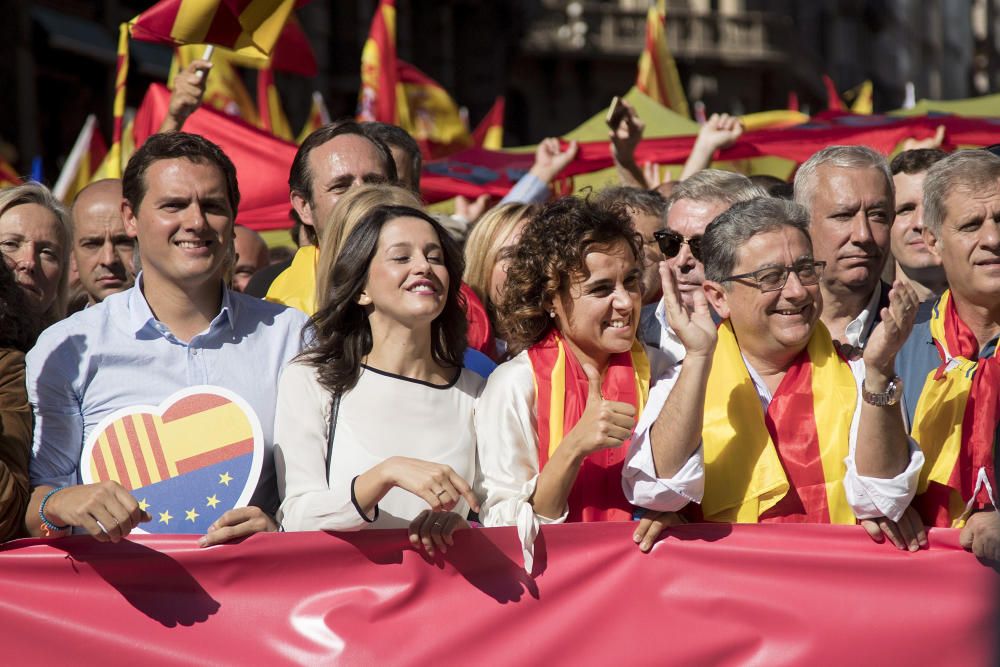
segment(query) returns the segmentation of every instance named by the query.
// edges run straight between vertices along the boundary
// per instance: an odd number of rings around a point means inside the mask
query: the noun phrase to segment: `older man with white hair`
[[[960,151],[932,165],[924,182],[923,236],[929,250],[941,260],[949,287],[935,302],[930,320],[917,325],[899,356],[912,422],[911,434],[923,450],[927,459],[914,504],[928,526],[963,527],[961,542],[978,556],[1000,562],[1000,516],[996,510],[997,448],[1000,441],[1000,359],[996,356],[1000,335],[1000,159],[984,150]]]
[[[816,153],[799,168],[794,180],[794,201],[809,210],[811,235],[817,260],[827,264],[820,284],[824,306],[821,318],[839,349],[849,357],[858,358],[885,306],[888,288],[880,279],[890,246],[890,230],[894,217],[894,188],[892,176],[884,156],[865,146],[831,146]]]

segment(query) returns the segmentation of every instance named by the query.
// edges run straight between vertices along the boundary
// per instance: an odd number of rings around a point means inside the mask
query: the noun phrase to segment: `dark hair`
[[[303,197],[309,204],[313,206],[312,187],[313,175],[309,168],[308,158],[312,151],[339,136],[346,135],[354,135],[359,136],[371,142],[377,151],[389,181],[394,183],[398,178],[396,168],[390,150],[382,140],[368,134],[362,126],[353,120],[345,119],[322,126],[310,134],[300,145],[291,165],[288,182],[290,191]]]
[[[399,217],[414,217],[425,221],[432,226],[442,246],[445,267],[449,276],[448,292],[444,309],[431,325],[431,352],[436,362],[444,366],[461,368],[467,344],[466,303],[460,292],[463,265],[461,253],[444,228],[424,212],[407,206],[381,205],[374,208],[363,217],[348,236],[328,276],[317,276],[317,280],[324,281],[328,292],[327,304],[310,319],[315,341],[299,357],[316,368],[320,384],[332,393],[342,393],[354,388],[360,375],[362,358],[372,350],[373,340],[367,312],[357,301],[367,282],[370,265],[378,247],[379,238],[386,224]]]
[[[553,325],[548,310],[556,296],[568,289],[575,274],[586,273],[585,256],[592,251],[609,248],[618,243],[625,243],[639,264],[642,260],[642,238],[636,233],[629,217],[619,210],[603,207],[584,199],[567,196],[544,205],[526,224],[508,268],[507,281],[498,305],[499,326],[513,356],[541,340]]]
[[[909,175],[922,173],[930,169],[932,165],[949,155],[941,149],[927,148],[925,149],[916,149],[904,151],[895,156],[890,163],[890,170],[893,175],[904,173]]]
[[[395,125],[371,121],[360,124],[368,137],[380,140],[391,148],[396,147],[402,150],[410,161],[411,171],[414,176],[414,182],[404,184],[415,192],[419,193],[422,164],[422,156],[419,144],[406,130]]]
[[[138,211],[147,189],[145,178],[146,172],[153,163],[161,160],[183,158],[198,164],[211,164],[218,168],[223,174],[226,184],[228,202],[235,220],[240,199],[240,195],[235,167],[232,162],[219,146],[199,135],[183,132],[155,133],[133,154],[126,167],[122,177],[122,186],[123,196],[134,211]]]
[[[623,207],[643,214],[665,218],[667,210],[667,199],[655,190],[648,190],[626,186],[613,186],[599,191],[593,199],[594,204],[608,208]]]
[[[26,295],[17,283],[14,274],[4,261],[0,261],[0,348],[13,348],[26,353],[33,346],[40,331],[40,323],[35,313],[28,303]]]
[[[811,250],[812,242],[808,229],[809,221],[808,213],[804,207],[794,202],[777,198],[763,197],[737,203],[719,215],[707,226],[702,239],[701,249],[706,280],[719,282],[733,274],[741,248],[754,236],[790,226],[801,231],[809,243]]]

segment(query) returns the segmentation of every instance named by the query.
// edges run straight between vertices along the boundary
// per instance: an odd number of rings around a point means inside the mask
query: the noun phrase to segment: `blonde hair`
[[[477,295],[486,308],[492,320],[495,316],[496,305],[491,302],[490,282],[493,270],[497,262],[502,243],[519,223],[528,218],[532,210],[532,206],[527,204],[511,203],[495,207],[483,215],[475,224],[466,241],[465,248],[465,269],[463,280]]]
[[[420,210],[424,207],[418,196],[406,188],[385,184],[371,184],[352,188],[337,201],[324,227],[324,234],[320,241],[319,259],[317,265],[316,295],[317,311],[323,309],[328,303],[330,293],[328,280],[344,242],[349,234],[363,217],[374,207],[380,205],[408,206]]]
[[[58,223],[57,227],[60,237],[58,241],[61,245],[61,254],[60,258],[61,272],[54,301],[47,310],[40,314],[42,327],[46,327],[64,318],[66,314],[69,297],[68,283],[70,270],[70,258],[73,236],[72,224],[68,210],[51,192],[47,187],[36,182],[30,182],[21,185],[0,189],[0,216],[17,206],[28,204],[36,204],[54,213]]]

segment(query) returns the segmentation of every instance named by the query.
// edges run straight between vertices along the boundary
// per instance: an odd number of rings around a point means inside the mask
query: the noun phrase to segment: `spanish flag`
[[[282,106],[278,89],[275,82],[273,69],[269,68],[263,68],[258,71],[257,78],[257,99],[259,111],[259,118],[258,127],[281,139],[291,142],[293,137],[291,128]]]
[[[640,56],[636,84],[640,91],[666,107],[688,118],[690,114],[686,98],[675,63],[667,43],[665,19],[665,1],[659,0],[656,7],[650,7],[647,15],[645,48]]]
[[[397,125],[400,121],[398,112],[397,97],[405,97],[398,89],[401,85],[398,80],[396,46],[396,13],[394,0],[380,0],[371,24],[369,35],[363,48],[361,60],[361,90],[359,96],[357,117],[359,121],[375,121]]]
[[[323,99],[322,94],[318,91],[314,91],[312,95],[312,102],[309,114],[305,123],[296,141],[297,144],[301,144],[311,133],[323,126],[331,122],[330,115]]]
[[[96,171],[107,153],[107,147],[97,125],[96,115],[88,115],[58,179],[53,188],[53,194],[66,204],[71,204],[77,193],[90,183]]]
[[[259,125],[259,119],[256,106],[233,62],[231,53],[216,48],[211,55],[212,68],[207,75],[203,105],[241,119],[251,125]],[[187,45],[177,47],[171,65],[167,86],[172,89],[174,77],[189,66],[192,61],[202,58],[205,48],[201,45]]]
[[[553,328],[545,338],[527,349],[535,380],[539,470],[543,468],[564,439],[580,419],[586,407],[589,391],[589,381],[580,363],[564,343],[560,334]],[[587,456],[580,469],[568,498],[569,513],[567,521],[627,521],[632,519],[632,508],[625,498],[622,488],[621,477],[628,441],[619,447],[604,449]],[[604,399],[629,403],[635,406],[637,420],[649,398],[650,366],[642,342],[634,341],[631,351],[612,355],[602,381],[601,393]]]
[[[268,59],[262,59],[256,56],[248,57],[230,49],[219,47],[216,52],[221,51],[233,66],[260,69],[268,66],[274,70],[306,77],[315,77],[319,71],[314,51],[297,18],[293,13],[288,19]]]
[[[705,520],[716,522],[745,523],[796,521],[816,523],[855,524],[855,518],[843,488],[844,460],[849,451],[849,434],[858,392],[850,366],[838,356],[826,327],[818,322],[807,345],[793,363],[764,412],[732,327],[728,320],[721,324],[708,383],[702,432],[705,461],[706,488],[700,510]]]
[[[472,137],[473,145],[482,148],[492,150],[500,150],[503,146],[503,130],[505,106],[505,100],[504,96],[499,96],[473,133]]]
[[[294,0],[162,0],[129,22],[132,37],[139,40],[177,45],[192,44],[212,44],[233,50],[245,57],[267,61],[294,7]]]

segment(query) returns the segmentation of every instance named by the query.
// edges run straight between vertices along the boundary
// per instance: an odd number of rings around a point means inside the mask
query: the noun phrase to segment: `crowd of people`
[[[666,527],[685,522],[862,524],[872,538],[912,552],[927,547],[926,527],[961,527],[961,543],[978,557],[1000,561],[1000,520],[995,501],[1000,393],[1000,158],[987,150],[907,149],[892,160],[864,146],[829,146],[801,165],[791,183],[708,168],[714,151],[740,138],[741,126],[729,116],[712,116],[704,125],[680,180],[663,182],[633,161],[644,126],[631,106],[609,134],[620,182],[597,192],[551,199],[550,184],[578,150],[549,138],[538,146],[533,167],[498,205],[460,200],[454,216],[428,213],[419,196],[420,150],[399,127],[345,120],[319,128],[300,145],[289,174],[289,196],[299,247],[292,258],[272,264],[261,236],[235,223],[240,197],[235,167],[218,145],[181,129],[204,89],[198,60],[180,76],[165,124],[132,155],[120,180],[100,180],[79,192],[69,211],[37,182],[0,190],[0,503],[0,537],[85,535],[116,543],[153,518],[151,506],[113,478],[86,483],[84,446],[105,419],[133,406],[155,406],[184,388],[208,385],[237,396],[259,423],[265,452],[250,500],[221,514],[198,540],[205,547],[264,531],[402,529],[430,556],[448,551],[456,531],[475,526],[517,526],[529,571],[539,526],[578,521],[635,521],[636,548],[648,552]]]

